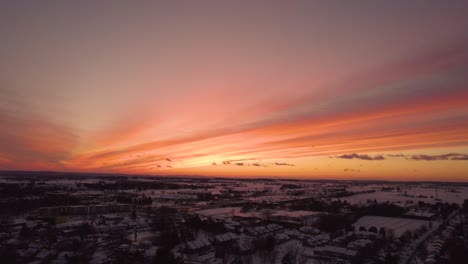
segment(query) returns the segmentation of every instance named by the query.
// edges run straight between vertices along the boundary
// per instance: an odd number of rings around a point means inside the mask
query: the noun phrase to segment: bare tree
[[[263,209],[261,213],[263,218],[263,219],[267,220],[268,219],[272,216],[272,210],[268,209],[264,209],[264,211]]]

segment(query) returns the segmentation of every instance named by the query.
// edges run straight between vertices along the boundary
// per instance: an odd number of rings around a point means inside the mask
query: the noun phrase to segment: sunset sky
[[[12,1],[0,1],[0,170],[40,170],[129,173],[134,174],[343,179],[468,181],[468,1],[231,1],[77,1]]]

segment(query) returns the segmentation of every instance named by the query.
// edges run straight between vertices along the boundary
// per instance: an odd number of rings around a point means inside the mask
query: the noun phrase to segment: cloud
[[[357,153],[373,153],[385,151],[401,151],[420,148],[445,147],[466,145],[466,136],[468,129],[465,106],[468,95],[466,88],[467,81],[462,72],[466,73],[467,51],[458,49],[417,58],[352,77],[350,82],[346,81],[330,86],[320,86],[321,90],[334,92],[305,95],[298,98],[286,96],[278,101],[257,104],[262,111],[247,115],[239,114],[243,118],[240,122],[230,120],[225,126],[198,126],[200,122],[185,124],[193,133],[181,136],[176,133],[163,136],[161,140],[151,141],[150,137],[135,141],[131,140],[153,126],[152,122],[146,123],[147,116],[141,119],[141,127],[136,128],[134,123],[116,122],[129,125],[117,126],[103,132],[103,146],[112,145],[105,148],[86,148],[75,144],[76,140],[67,128],[44,122],[30,122],[31,116],[6,126],[4,113],[0,113],[0,123],[3,127],[0,131],[0,153],[21,168],[18,159],[32,164],[35,160],[57,164],[62,162],[72,169],[117,169],[123,171],[130,169],[143,172],[155,162],[165,164],[164,159],[169,156],[177,162],[177,167],[195,167],[208,165],[207,160],[218,160],[217,165],[228,165],[238,161],[243,163],[260,159],[277,160],[318,156],[339,155],[333,158],[367,160],[383,160],[391,158],[405,158],[399,154],[371,156]],[[466,156],[439,157],[424,155],[408,156],[413,160],[467,160]],[[175,117],[170,113],[160,120],[161,125]],[[143,151],[153,157],[144,159],[135,155]],[[207,104],[218,110],[216,103],[224,100],[217,100]],[[270,163],[269,166],[294,166],[281,163]],[[218,113],[220,118],[224,117],[222,111],[208,111]],[[89,152],[79,152],[82,148]],[[47,149],[57,146],[56,150]],[[338,91],[341,96],[334,96]]]
[[[242,162],[237,162],[240,160],[229,160],[225,161],[222,161],[221,165],[231,165],[240,166],[249,165],[249,164]],[[215,162],[213,162],[212,165],[217,165],[217,163]]]
[[[406,157],[406,155],[402,154],[388,154],[385,156],[392,157]]]
[[[202,130],[184,137],[169,137],[165,140],[142,143],[91,152],[86,155],[78,155],[72,159],[77,165],[92,168],[101,161],[121,160],[131,153],[142,151],[152,152],[158,155],[171,155],[177,160],[185,159],[183,165],[187,167],[204,165],[197,158],[201,151],[205,152],[204,158],[225,159],[224,165],[229,165],[232,158],[245,157],[249,160],[264,159],[277,159],[309,157],[368,151],[398,151],[421,148],[444,147],[466,145],[465,135],[468,131],[468,123],[462,114],[439,115],[440,111],[459,109],[465,105],[468,98],[468,92],[460,88],[467,81],[456,75],[461,69],[454,66],[427,70],[428,74],[420,78],[428,79],[414,84],[410,75],[402,79],[407,84],[396,88],[401,92],[396,93],[391,89],[384,89],[370,95],[364,91],[355,91],[346,96],[326,98],[320,101],[308,100],[290,105],[291,108],[277,109],[270,113],[272,118],[266,120],[253,118],[244,123],[210,130]],[[343,159],[384,160],[387,156],[379,155],[375,156],[351,154],[334,157]],[[297,114],[294,109],[314,104],[314,111]],[[451,88],[443,89],[437,82],[440,76],[450,79],[450,83],[443,85]],[[395,81],[393,78],[387,79],[383,77],[381,85],[389,86]],[[361,81],[356,80],[356,87],[376,88],[362,79],[364,86],[358,85]],[[452,56],[463,62],[468,61],[464,56]],[[289,118],[280,118],[275,115],[283,114]],[[216,154],[210,155],[212,149],[216,149]],[[422,91],[417,87],[428,87]],[[408,123],[409,119],[418,121]],[[437,64],[437,60],[430,65]]]
[[[391,154],[379,155],[371,156],[367,154],[359,154],[353,153],[351,154],[346,154],[332,157],[332,158],[347,159],[373,160],[385,160],[385,157],[394,158],[406,158],[407,160],[426,161],[449,160],[468,160],[468,154],[452,153],[442,154],[438,155],[434,155],[418,154],[414,155],[396,154]]]
[[[344,159],[352,159],[369,160],[385,160],[385,157],[381,155],[378,155],[372,156],[365,154],[361,154],[353,153],[351,154],[344,154],[339,156],[335,156],[335,158]]]
[[[410,155],[408,159],[419,161],[429,161],[448,160],[460,160],[458,161],[468,160],[468,155],[466,154],[452,153],[447,153],[449,154],[435,155],[423,155],[425,154],[419,155]]]
[[[72,155],[72,150],[76,146],[78,139],[76,132],[71,128],[52,121],[40,115],[28,110],[24,113],[20,113],[6,109],[0,108],[0,123],[2,127],[0,131],[0,169],[21,169],[25,170],[30,169],[63,169],[63,163],[67,161]]]
[[[446,154],[433,155],[421,154],[410,155],[400,154],[386,154],[385,156],[391,157],[394,158],[406,158],[407,160],[424,161],[431,161],[452,160],[456,160],[454,161],[460,160],[458,161],[468,160],[468,154],[454,153],[448,153]]]
[[[279,162],[275,162],[275,165],[280,166],[296,166],[293,164],[286,163],[282,162],[284,163]]]
[[[360,172],[360,170],[354,169],[345,168],[344,171],[347,172]]]
[[[226,165],[243,166],[265,167],[269,167],[266,164],[258,162],[242,162],[231,160],[226,160],[228,161],[224,161],[221,163],[212,162],[211,165],[214,166],[222,164],[222,165]],[[295,166],[297,165],[281,162],[275,162],[274,165],[279,166]]]

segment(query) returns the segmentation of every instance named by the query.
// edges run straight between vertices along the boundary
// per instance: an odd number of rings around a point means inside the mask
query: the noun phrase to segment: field
[[[379,229],[382,227],[385,229],[393,229],[395,236],[398,237],[402,235],[406,231],[414,231],[424,226],[429,227],[429,221],[401,218],[384,217],[376,216],[365,216],[357,220],[354,224],[355,229],[358,230],[362,226],[366,227],[367,229],[373,226]]]
[[[419,200],[427,203],[445,202],[462,204],[465,199],[468,199],[468,188],[464,187],[452,188],[441,188],[437,190],[437,195],[434,188],[415,187],[413,188],[402,189],[401,193],[395,190],[389,191],[378,191],[371,193],[358,194],[349,197],[341,198],[352,204],[363,204],[370,200],[375,200],[378,202],[387,202],[404,204],[407,202],[412,202],[417,203]],[[355,187],[354,191],[359,191]],[[406,191],[406,196],[404,195],[404,191]],[[437,196],[439,200],[436,200],[436,194]]]

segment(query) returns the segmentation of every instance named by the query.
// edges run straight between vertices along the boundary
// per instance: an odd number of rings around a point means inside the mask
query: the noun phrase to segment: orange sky
[[[15,1],[1,1],[0,6],[0,32],[3,42],[0,48],[0,170],[46,170],[130,173],[164,175],[194,175],[248,177],[260,176],[306,178],[468,181],[468,28],[467,5],[464,1],[445,3],[434,1],[393,1],[377,5],[372,1],[338,4],[327,1],[254,1],[248,4],[205,1],[194,3],[163,3],[133,4],[114,2],[108,5],[89,2],[71,3],[40,2],[26,5]]]

